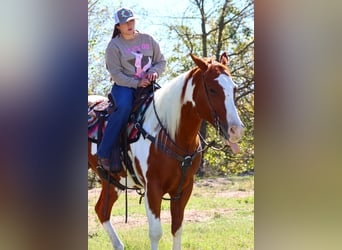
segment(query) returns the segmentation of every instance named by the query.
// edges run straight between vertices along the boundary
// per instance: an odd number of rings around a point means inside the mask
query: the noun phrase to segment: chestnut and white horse
[[[237,86],[233,81],[227,65],[228,58],[224,52],[219,62],[209,59],[203,59],[190,54],[196,66],[187,72],[164,84],[154,95],[154,103],[150,105],[146,111],[142,129],[148,136],[141,136],[139,140],[129,145],[129,154],[137,177],[141,185],[136,185],[128,175],[128,187],[135,188],[142,188],[145,193],[145,207],[149,225],[149,236],[152,250],[158,249],[158,243],[162,236],[162,228],[160,219],[162,198],[167,193],[170,197],[172,222],[171,231],[173,238],[173,250],[181,249],[181,239],[184,210],[192,192],[194,181],[194,176],[199,167],[201,158],[201,147],[198,133],[202,120],[206,120],[216,128],[231,148],[233,153],[237,153],[239,149],[238,142],[242,137],[244,128],[237,111],[234,100],[234,93]],[[119,195],[121,190],[102,179],[102,188],[100,196],[95,208],[98,217],[104,228],[108,234],[114,249],[124,249],[124,246],[110,221],[111,210]],[[91,152],[91,143],[88,143],[88,164],[95,172],[97,166],[96,155]],[[119,182],[125,184],[126,171],[122,170],[121,172],[111,176]]]

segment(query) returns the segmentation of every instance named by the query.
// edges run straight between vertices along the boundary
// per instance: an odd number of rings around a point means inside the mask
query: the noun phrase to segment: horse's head
[[[193,83],[196,85],[194,95],[194,99],[198,108],[197,110],[201,117],[211,123],[220,133],[224,137],[234,153],[239,153],[239,147],[237,143],[241,138],[244,132],[244,126],[239,117],[235,104],[234,96],[237,86],[233,81],[227,66],[228,60],[226,53],[222,53],[219,63],[211,59],[207,60],[199,58],[191,54],[190,55],[198,67],[195,70],[193,74]]]

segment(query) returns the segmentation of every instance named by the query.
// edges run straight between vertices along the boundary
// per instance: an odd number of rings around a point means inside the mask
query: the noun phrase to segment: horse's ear
[[[228,64],[229,59],[227,54],[228,53],[224,52],[223,53],[220,57],[220,63],[227,66]]]
[[[190,55],[192,59],[195,63],[202,71],[206,71],[208,67],[208,63],[202,59],[196,56],[191,53],[190,54]]]

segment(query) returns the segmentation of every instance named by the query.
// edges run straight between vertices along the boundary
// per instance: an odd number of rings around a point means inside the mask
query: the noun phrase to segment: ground
[[[242,184],[235,180],[225,177],[219,178],[206,178],[195,182],[193,193],[192,195],[195,196],[200,193],[201,196],[205,195],[217,197],[240,198],[253,197],[254,193],[254,180],[245,182]],[[202,211],[187,209],[185,211],[184,222],[204,222],[212,218],[213,214],[227,215],[234,211],[230,208],[214,208],[216,209]],[[128,213],[128,223],[125,223],[125,215],[119,215],[115,216],[112,212],[111,222],[118,228],[130,228],[147,224],[147,219],[145,213]],[[88,212],[88,234],[91,234],[96,231],[99,225],[96,215],[92,212]],[[92,188],[88,193],[89,209],[94,211],[94,205],[100,193],[100,188]],[[168,209],[161,211],[161,219],[162,223],[169,223],[171,219],[170,213]],[[129,196],[136,200],[134,203],[136,204],[139,198],[135,191],[129,191]],[[122,194],[120,198],[119,202],[124,203],[124,194]],[[141,203],[141,209],[144,209],[144,205]]]

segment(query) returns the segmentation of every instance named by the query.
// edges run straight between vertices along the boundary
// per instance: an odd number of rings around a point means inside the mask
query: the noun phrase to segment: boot
[[[120,157],[120,147],[116,147],[116,149],[115,147],[112,153],[112,158],[110,159],[112,159],[110,167],[111,171],[111,172],[116,173],[120,172],[122,169]]]
[[[105,171],[109,172],[111,167],[109,166],[111,166],[111,162],[110,159],[106,158],[98,158],[98,163]]]

